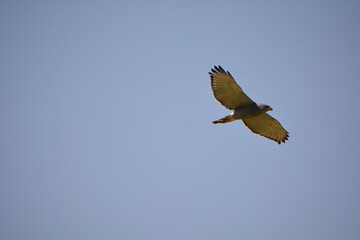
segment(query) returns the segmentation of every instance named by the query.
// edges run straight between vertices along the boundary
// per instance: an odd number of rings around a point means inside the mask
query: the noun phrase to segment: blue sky
[[[311,240],[360,239],[360,151],[359,147],[360,59],[360,1],[197,1],[193,2],[159,1],[1,1],[0,6],[0,160],[0,238],[5,240],[74,239],[181,240],[244,239]],[[255,101],[269,104],[275,110],[270,113],[290,132],[289,141],[281,145],[251,133],[240,121],[222,125],[211,125],[212,121],[227,115],[229,111],[218,104],[212,96],[208,72],[215,65],[220,65],[231,73],[246,93]]]

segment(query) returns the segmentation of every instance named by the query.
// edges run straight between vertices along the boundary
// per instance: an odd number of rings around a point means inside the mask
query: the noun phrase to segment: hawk
[[[286,140],[288,140],[289,134],[278,121],[266,113],[266,112],[274,110],[268,105],[254,102],[246,95],[229,72],[224,70],[220,65],[218,67],[214,66],[214,69],[211,69],[210,75],[212,91],[215,98],[219,103],[228,109],[233,111],[230,115],[212,122],[213,124],[226,123],[238,120],[242,120],[246,126],[254,133],[275,141],[280,144]]]

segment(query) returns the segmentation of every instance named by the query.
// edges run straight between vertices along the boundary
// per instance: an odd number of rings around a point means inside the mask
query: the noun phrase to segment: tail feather
[[[231,122],[235,120],[232,115],[229,115],[225,117],[218,120],[212,122],[213,124],[226,123]]]

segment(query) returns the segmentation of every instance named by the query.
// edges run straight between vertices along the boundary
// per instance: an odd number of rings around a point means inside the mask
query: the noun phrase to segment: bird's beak
[[[270,111],[272,111],[273,110],[270,106]]]

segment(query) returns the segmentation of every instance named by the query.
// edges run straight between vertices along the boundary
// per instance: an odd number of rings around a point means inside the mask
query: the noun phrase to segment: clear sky
[[[0,240],[122,239],[127,240],[233,240],[237,239],[316,240],[360,240],[360,106],[360,1],[185,1],[12,1],[1,1],[0,9]],[[289,141],[281,145],[252,133],[240,121],[213,126],[211,122],[230,113],[212,97],[208,72],[213,65],[220,65],[231,73],[243,89],[254,101],[268,104],[275,110],[270,112],[290,133]]]

